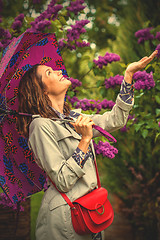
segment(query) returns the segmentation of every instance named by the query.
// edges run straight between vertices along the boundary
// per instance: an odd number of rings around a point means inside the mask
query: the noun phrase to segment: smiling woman
[[[117,130],[125,125],[128,118],[129,112],[132,108],[134,102],[132,77],[135,72],[143,68],[156,56],[157,52],[155,52],[149,57],[145,57],[139,61],[131,64],[127,67],[124,78],[122,82],[120,93],[117,97],[116,102],[111,111],[107,111],[102,115],[98,114],[92,115],[81,114],[75,110],[71,111],[64,100],[66,92],[71,82],[63,76],[61,71],[56,71],[47,66],[41,65],[36,65],[25,73],[20,82],[18,95],[19,101],[19,112],[29,113],[33,114],[32,119],[25,116],[20,116],[17,123],[19,129],[22,134],[29,137],[28,142],[30,148],[34,154],[36,163],[45,171],[49,178],[48,184],[48,188],[45,192],[39,212],[36,227],[36,240],[64,240],[68,239],[73,240],[103,240],[103,231],[98,233],[95,229],[84,235],[77,234],[72,224],[71,214],[71,210],[69,206],[63,198],[60,193],[65,193],[72,202],[78,198],[88,196],[90,192],[94,193],[98,190],[97,177],[95,169],[95,153],[92,138],[102,136],[93,125],[97,125],[107,131],[111,132]],[[60,119],[60,121],[54,121],[53,117]]]

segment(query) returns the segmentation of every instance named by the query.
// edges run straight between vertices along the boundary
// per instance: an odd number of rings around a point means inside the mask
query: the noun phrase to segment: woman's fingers
[[[158,53],[158,50],[156,50],[148,57],[152,60]]]

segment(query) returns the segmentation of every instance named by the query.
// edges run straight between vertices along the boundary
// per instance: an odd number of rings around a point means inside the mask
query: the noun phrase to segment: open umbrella
[[[37,192],[42,190],[45,182],[45,174],[36,164],[32,153],[29,149],[27,142],[27,139],[22,136],[17,132],[15,122],[16,118],[13,112],[18,110],[18,102],[17,95],[19,82],[24,73],[35,64],[41,64],[49,66],[56,70],[62,70],[63,75],[67,75],[67,74],[58,46],[55,34],[28,33],[26,32],[14,39],[6,49],[3,54],[2,60],[0,64],[0,185],[5,193],[11,201],[12,203],[16,203]]]

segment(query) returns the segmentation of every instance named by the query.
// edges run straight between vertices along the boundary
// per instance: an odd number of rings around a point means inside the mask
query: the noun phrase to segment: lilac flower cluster
[[[106,66],[109,64],[107,63],[112,63],[114,61],[118,61],[120,60],[120,56],[114,53],[109,53],[107,51],[104,57],[100,56],[99,55],[98,60],[95,60],[94,58],[93,62],[101,69],[104,67],[102,66]]]
[[[74,88],[78,87],[82,85],[82,81],[81,83],[78,79],[70,78],[68,79],[71,81],[72,85],[72,89],[76,89]]]
[[[158,58],[160,58],[160,44],[158,44],[155,50],[158,50],[157,57]]]
[[[82,5],[84,2],[84,0],[77,0],[73,2],[71,1],[69,6],[66,8],[68,11],[68,15],[70,15],[69,11],[70,12],[72,12],[76,15],[79,15],[77,14],[85,8],[86,7]]]
[[[0,205],[2,205],[5,209],[5,207],[8,208],[8,207],[14,209],[12,210],[17,210],[17,205],[12,203],[8,197],[7,197],[5,193],[0,193]],[[24,209],[20,204],[20,211],[24,211]]]
[[[80,42],[76,41],[75,40],[74,45],[69,42],[68,39],[67,39],[61,38],[63,39],[59,39],[58,44],[61,51],[63,48],[66,48],[72,51],[72,50],[76,50],[76,47],[81,47],[81,48],[85,47],[89,47],[90,45],[91,44],[84,41]]]
[[[55,20],[57,18],[58,14],[58,13],[63,7],[63,6],[59,4],[55,5],[56,4],[56,0],[51,0],[51,1],[46,10],[42,13],[41,14],[41,15],[36,18],[35,19],[32,23],[31,21],[31,27],[32,25],[31,29],[28,29],[28,32],[39,32],[44,31],[44,29],[50,25],[51,25],[50,19],[51,20]],[[49,20],[46,20],[47,19]]]
[[[89,47],[90,45],[91,44],[84,41],[81,42],[75,41],[76,46],[79,47],[83,48],[84,47]]]
[[[156,35],[156,37],[154,37],[160,41],[160,32],[157,32]]]
[[[142,29],[138,30],[135,34],[135,37],[139,38],[138,41],[139,44],[145,42],[143,41],[152,40],[154,39],[154,35],[150,33],[150,30],[153,28],[144,28],[146,29]]]
[[[110,100],[110,101],[106,99],[104,99],[104,100],[100,102],[100,100],[96,101],[97,100],[89,99],[89,100],[85,98],[80,100],[75,96],[71,98],[72,97],[68,96],[68,99],[70,103],[71,103],[73,107],[78,108],[80,108],[85,111],[90,110],[95,111],[93,110],[97,109],[97,113],[98,113],[102,110],[100,109],[112,109],[115,104],[115,102],[114,102]]]
[[[117,75],[113,77],[108,78],[110,79],[105,79],[105,86],[108,90],[108,88],[113,88],[117,85],[121,85],[121,84],[123,80],[124,76],[117,74],[119,75]]]
[[[18,31],[22,26],[22,25],[24,18],[24,13],[23,15],[22,13],[18,15],[15,19],[11,27],[13,30],[17,30]]]
[[[0,44],[0,48],[4,48],[8,46],[7,45],[11,42],[11,37],[12,37],[8,29],[3,29],[1,26],[0,28],[0,37],[1,41]]]
[[[86,25],[91,21],[88,20],[79,20],[81,21],[76,21],[75,25],[71,25],[71,29],[68,29],[67,32],[67,37],[69,42],[71,42],[80,38],[80,35],[86,32],[86,29],[83,27]]]
[[[152,72],[150,73],[145,72],[147,71],[138,71],[133,75],[133,79],[136,81],[134,85],[134,88],[138,90],[141,89],[148,89],[148,90],[154,87],[155,86],[155,82],[154,81]]]
[[[158,126],[160,127],[160,122],[158,122]]]
[[[109,157],[107,158],[113,159],[118,152],[117,148],[114,147],[110,145],[111,144],[107,141],[105,142],[99,141],[97,145],[93,139],[93,143],[95,150],[96,155],[102,154],[105,157]]]
[[[86,47],[90,46],[90,43],[87,43],[84,41],[81,42],[77,41],[80,37],[80,35],[86,32],[86,29],[83,27],[86,25],[91,21],[85,20],[79,20],[81,21],[76,21],[75,25],[71,25],[71,28],[67,30],[67,38],[65,39],[63,38],[58,40],[60,41],[58,42],[60,50],[64,49],[62,48],[66,48],[70,50],[72,50],[71,51],[76,49],[76,47]],[[74,40],[74,45],[73,43]]]

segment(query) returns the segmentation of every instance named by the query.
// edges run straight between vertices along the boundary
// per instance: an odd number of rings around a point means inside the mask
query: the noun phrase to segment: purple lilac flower
[[[156,37],[154,37],[160,41],[160,32],[157,32],[156,35]]]
[[[160,44],[158,44],[155,50],[158,50],[157,57],[158,58],[160,58]]]
[[[97,155],[101,154],[105,157],[107,157],[111,159],[113,159],[118,152],[117,148],[114,147],[110,145],[111,144],[107,141],[105,142],[99,141],[97,145],[93,139],[94,149],[95,147],[95,152]]]
[[[38,22],[37,26],[36,27],[38,31],[42,31],[47,27],[51,25],[51,22],[49,20],[46,20]]]
[[[58,13],[63,7],[63,6],[59,4],[60,5],[53,6],[53,4],[49,4],[47,11],[48,17],[47,18],[51,20],[55,20],[57,18],[58,14]]]
[[[109,53],[107,52],[104,57],[100,56],[99,55],[98,60],[96,60],[94,59],[93,61],[101,70],[103,66],[107,66],[109,64],[107,63],[112,63],[114,61],[118,61],[120,60],[120,56],[114,53]]]
[[[77,47],[82,47],[80,48],[85,47],[89,47],[90,45],[91,44],[84,41],[80,42],[78,42],[76,41],[75,43]]]
[[[158,126],[160,127],[160,122],[158,122]]]
[[[0,27],[0,38],[2,39],[1,42],[1,47],[3,44],[3,48],[7,47],[8,45],[11,41],[11,35],[8,29],[4,29]]]
[[[86,29],[84,29],[84,26],[90,22],[91,21],[85,20],[79,20],[81,21],[76,21],[76,24],[75,25],[71,25],[71,29],[68,29],[67,31],[67,35],[68,41],[72,41],[71,42],[75,40],[79,39],[79,38],[81,34],[86,32]]]
[[[71,1],[70,0],[70,5],[66,8],[69,12],[73,12],[75,15],[79,15],[77,14],[85,8],[86,7],[82,5],[84,2],[84,0],[77,0],[73,2]],[[70,16],[70,13],[69,14]]]
[[[71,81],[72,85],[72,89],[76,89],[75,88],[82,85],[82,81],[81,83],[78,79],[70,78],[68,79]]]
[[[4,209],[5,207],[8,208],[8,207],[14,209],[12,210],[17,210],[17,204],[13,204],[10,200],[6,195],[5,193],[0,193],[0,205],[3,205]],[[20,204],[20,211],[24,211],[24,209]]]
[[[68,42],[68,39],[67,39],[61,38],[63,39],[59,39],[58,43],[60,51],[61,50],[64,48],[68,48],[67,49],[71,50],[71,51],[76,49],[76,46],[71,44],[71,43]]]
[[[75,103],[80,101],[79,100],[76,96],[75,96],[71,98],[70,96],[67,96],[68,100],[72,105],[73,107]]]
[[[155,86],[155,82],[154,81],[152,72],[148,73],[145,71],[138,71],[133,75],[133,79],[136,81],[134,85],[135,89],[139,90],[140,89],[148,89],[148,90],[154,87]]]
[[[85,98],[80,100],[76,97],[75,96],[72,98],[68,96],[68,99],[70,103],[71,103],[73,107],[78,108],[80,108],[85,111],[90,110],[95,111],[93,110],[97,109],[97,113],[99,113],[102,108],[105,109],[112,109],[115,104],[113,101],[109,101],[106,99],[104,99],[101,103],[99,99],[98,101],[91,99],[87,99]]]
[[[20,29],[22,26],[22,22],[18,20],[16,21],[14,21],[12,25],[12,29],[15,30]]]
[[[117,85],[121,85],[121,84],[123,80],[124,76],[120,75],[117,75],[113,77],[108,78],[110,79],[105,79],[105,86],[108,90],[108,88],[113,88]]]
[[[24,19],[24,14],[22,13],[18,15],[15,19],[15,21],[20,20],[18,21],[23,21]]]
[[[146,29],[142,29],[138,31],[135,33],[135,37],[139,38],[138,41],[139,44],[145,42],[143,41],[152,40],[154,39],[154,35],[150,33],[150,30],[153,28],[144,28]]]
[[[11,27],[12,27],[13,30],[18,30],[22,27],[22,23],[24,19],[24,13],[23,15],[22,13],[18,15],[15,19]]]

